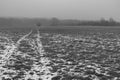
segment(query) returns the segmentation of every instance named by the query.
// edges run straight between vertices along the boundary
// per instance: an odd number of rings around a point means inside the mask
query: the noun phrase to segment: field
[[[1,28],[0,31],[0,80],[120,80],[120,27],[112,27],[88,26],[74,26],[76,27],[70,26],[55,26],[53,27],[47,26],[43,27],[37,28]]]

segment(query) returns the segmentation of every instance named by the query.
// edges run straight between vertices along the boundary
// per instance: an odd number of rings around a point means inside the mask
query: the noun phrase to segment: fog
[[[109,19],[111,17],[115,19],[116,20],[120,21],[120,0],[0,0],[0,17],[32,17],[49,18],[56,17],[62,19],[72,19],[89,20],[97,20],[101,18]]]

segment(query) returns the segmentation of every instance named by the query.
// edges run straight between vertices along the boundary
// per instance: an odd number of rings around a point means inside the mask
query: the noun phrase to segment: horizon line
[[[6,16],[0,16],[0,18],[4,18],[9,19],[11,18],[16,19],[51,19],[49,20],[56,18],[54,19],[63,20],[71,20],[84,21],[99,21],[103,19],[109,21],[110,19],[111,18],[115,21],[118,22],[120,22],[120,21],[117,20],[112,17],[107,18],[109,19],[107,19],[103,17],[102,17],[98,19],[89,19],[91,20],[87,19],[79,19],[75,18],[77,19],[73,18],[75,19],[71,18],[66,18],[62,19],[64,18],[52,17],[47,18],[49,17],[18,17],[8,16],[4,17]]]

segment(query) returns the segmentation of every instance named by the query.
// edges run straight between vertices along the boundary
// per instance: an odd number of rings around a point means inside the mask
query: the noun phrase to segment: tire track
[[[51,71],[49,71],[53,68],[50,66],[46,66],[49,65],[51,61],[50,60],[49,58],[44,55],[47,55],[43,49],[42,43],[40,38],[41,38],[39,30],[37,30],[37,34],[35,35],[37,35],[36,42],[37,46],[36,44],[37,48],[38,53],[39,51],[40,57],[41,55],[40,61],[42,65],[41,67],[36,67],[39,65],[35,65],[34,68],[35,69],[39,69],[39,71],[42,71],[40,72],[45,74],[41,75],[40,79],[41,78],[43,80],[51,80],[55,75],[56,77],[57,73],[51,73]]]
[[[37,34],[32,35],[37,37],[33,38],[28,37],[32,34],[32,31],[31,31],[27,34],[22,37],[15,43],[13,43],[9,46],[7,46],[7,48],[3,53],[5,54],[2,60],[4,61],[4,64],[2,63],[0,68],[1,72],[0,76],[0,80],[4,79],[5,80],[52,80],[53,77],[57,76],[57,73],[54,72],[54,73],[51,72],[52,68],[50,65],[51,60],[45,55],[47,55],[44,50],[41,40],[41,38],[39,30],[37,30]],[[6,66],[5,67],[5,68],[2,67]],[[25,43],[20,43],[23,42]]]
[[[4,55],[0,55],[1,59],[0,60],[0,80],[2,80],[3,77],[7,77],[9,76],[5,76],[4,73],[6,72],[13,71],[9,69],[9,71],[6,67],[5,69],[6,64],[7,66],[12,55],[16,53],[18,48],[18,46],[22,40],[23,40],[32,33],[32,31],[22,37],[16,42],[18,43],[12,43],[14,42],[7,44],[9,45],[3,44],[6,48],[6,49],[2,51],[2,54]],[[10,42],[8,38],[5,37],[5,39],[9,42]],[[3,38],[4,38],[4,37],[3,36]]]

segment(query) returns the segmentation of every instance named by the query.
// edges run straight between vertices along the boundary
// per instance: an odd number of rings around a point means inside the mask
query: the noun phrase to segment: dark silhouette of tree
[[[51,19],[51,26],[57,26],[59,24],[59,20],[58,19],[54,17],[54,18]]]
[[[114,23],[112,22],[117,22],[112,18],[111,19],[110,17],[109,22]]]
[[[39,26],[37,27],[41,26],[41,23],[37,23],[36,26]]]

